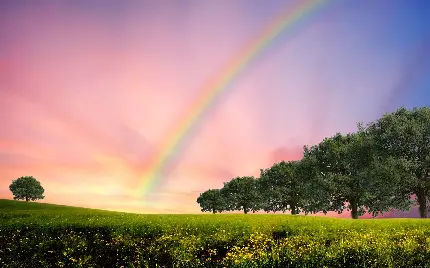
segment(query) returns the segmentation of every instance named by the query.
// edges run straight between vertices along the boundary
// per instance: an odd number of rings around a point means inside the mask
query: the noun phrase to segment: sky
[[[244,0],[82,1],[26,1],[2,0],[0,4],[0,198],[13,199],[9,187],[11,180],[30,174],[40,181],[45,190],[45,199],[41,202],[141,213],[201,213],[196,198],[205,190],[222,187],[224,183],[238,176],[258,176],[260,168],[268,168],[276,161],[301,159],[303,145],[312,145],[338,132],[344,133],[355,131],[357,122],[368,123],[402,106],[409,108],[430,105],[430,0],[333,0],[316,12],[308,15],[295,26],[282,33],[237,75],[203,116],[199,117],[192,132],[185,134],[180,150],[170,150],[174,162],[149,192],[143,187],[154,159],[175,132],[175,125],[186,120],[191,106],[214,79],[224,72],[229,62],[245,50],[279,14],[286,13],[302,0]]]

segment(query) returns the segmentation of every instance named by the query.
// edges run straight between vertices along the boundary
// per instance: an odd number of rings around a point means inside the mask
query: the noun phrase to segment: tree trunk
[[[420,217],[423,218],[427,218],[427,214],[426,199],[425,190],[422,186],[420,189],[419,187],[417,194],[416,192],[417,199],[419,206]]]
[[[247,214],[249,210],[248,209],[245,205],[243,208],[244,208],[244,214]]]
[[[217,213],[216,212],[214,207],[212,210],[213,214]]]
[[[290,203],[290,207],[291,213],[292,215],[296,215],[297,214],[296,211],[296,206],[293,202],[291,205]]]
[[[26,195],[25,199],[27,203],[29,200],[29,199]]]
[[[351,200],[350,205],[351,211],[351,215],[352,219],[358,219],[358,205],[356,200]]]

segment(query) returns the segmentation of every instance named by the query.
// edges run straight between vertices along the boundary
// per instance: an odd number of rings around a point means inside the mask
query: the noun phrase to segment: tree
[[[288,162],[283,161],[274,164],[271,168],[261,170],[260,178],[257,181],[259,186],[259,190],[264,201],[262,203],[263,208],[266,212],[271,211],[280,211],[284,212],[290,210],[293,215],[298,214],[304,206],[305,191],[304,190],[305,183],[302,176],[300,166],[300,161],[290,161]]]
[[[321,143],[310,148],[305,147],[305,157],[315,158],[318,172],[317,176],[320,183],[315,186],[324,188],[316,198],[319,202],[319,208],[314,206],[314,210],[321,208],[331,211],[336,211],[341,214],[345,210],[351,211],[351,218],[356,219],[366,211],[371,212],[373,216],[393,208],[404,208],[408,206],[408,202],[398,202],[394,185],[399,185],[403,177],[407,173],[402,173],[402,163],[393,158],[388,158],[376,157],[373,148],[373,138],[359,125],[359,132],[345,135],[337,134],[333,137],[324,139]]]
[[[221,213],[225,208],[225,206],[224,201],[219,189],[210,189],[200,194],[200,195],[197,199],[197,203],[199,203],[202,212],[207,211],[211,212],[214,214],[217,212]]]
[[[221,193],[225,201],[227,210],[243,210],[246,215],[250,211],[254,212],[260,210],[260,199],[257,187],[255,178],[251,176],[246,176],[244,177],[237,177],[228,182],[224,183],[224,187],[221,189]]]
[[[328,212],[330,207],[328,202],[330,194],[330,188],[328,187],[326,182],[318,169],[318,160],[310,154],[309,155],[308,147],[304,145],[304,157],[301,159],[296,168],[296,173],[300,180],[302,184],[302,210],[306,215],[309,213],[316,213],[321,211],[325,214]]]
[[[11,185],[9,187],[10,190],[14,196],[14,200],[24,200],[24,198],[27,202],[30,200],[34,201],[35,200],[44,198],[43,193],[44,193],[44,189],[41,185],[39,181],[37,181],[34,177],[30,176],[24,176],[17,179],[18,180],[13,180]]]
[[[426,204],[430,198],[430,178],[429,174],[430,168],[430,108],[426,107],[410,109],[401,108],[392,113],[386,114],[374,122],[370,123],[367,127],[367,131],[375,137],[375,145],[380,155],[390,156],[405,162],[405,170],[412,176],[406,176],[404,179],[405,186],[404,190],[409,191],[407,196],[400,196],[400,198],[409,199],[411,195],[415,195],[415,202],[419,205],[419,209],[421,218],[427,218],[427,213],[428,209]]]

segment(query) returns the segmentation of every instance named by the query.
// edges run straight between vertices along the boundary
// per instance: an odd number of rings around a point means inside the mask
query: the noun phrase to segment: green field
[[[152,215],[132,214],[46,204],[5,200],[0,200],[0,267],[7,267],[198,267],[430,267],[430,221],[421,219],[377,219],[357,220],[307,216],[295,216],[278,214]]]

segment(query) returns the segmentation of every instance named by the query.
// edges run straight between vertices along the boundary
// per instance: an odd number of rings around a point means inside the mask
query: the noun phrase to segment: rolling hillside
[[[6,199],[0,199],[0,211],[25,211],[36,210],[41,212],[44,211],[49,211],[53,212],[55,211],[63,213],[100,213],[104,214],[108,213],[117,213],[124,214],[122,213],[133,214],[140,214],[138,213],[133,213],[107,210],[87,208],[52,204],[45,203],[31,202],[18,201]],[[419,218],[419,212],[417,207],[413,207],[408,211],[402,211],[394,210],[391,212],[384,213],[384,215],[375,218]],[[349,212],[345,212],[340,215],[335,212],[330,212],[326,215],[320,213],[316,216],[324,216],[338,218],[350,218]],[[371,218],[373,217],[370,214],[359,217],[365,219]],[[233,212],[222,213],[225,214],[242,214],[241,212],[231,213]],[[259,212],[255,214],[267,214],[263,212]],[[278,215],[283,213],[275,213]],[[200,212],[195,214],[201,214]]]
[[[69,212],[72,213],[80,213],[101,212],[107,212],[109,211],[103,210],[86,208],[52,204],[45,203],[31,202],[19,201],[4,199],[0,199],[0,211],[16,211],[14,212],[23,211],[47,211],[56,212],[54,211],[65,213]]]
[[[0,200],[0,267],[29,267],[28,262],[43,267],[131,267],[208,267],[352,267],[379,267],[381,263],[388,267],[429,267],[428,254],[430,248],[429,231],[429,221],[424,219],[383,219],[367,220],[281,214],[167,214],[134,214],[49,204],[8,200]]]

